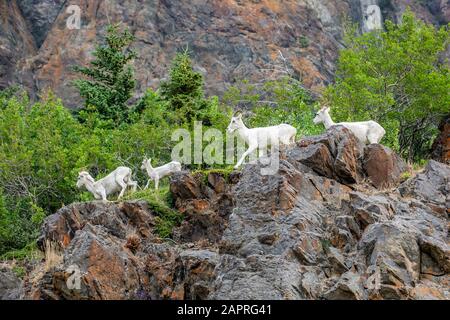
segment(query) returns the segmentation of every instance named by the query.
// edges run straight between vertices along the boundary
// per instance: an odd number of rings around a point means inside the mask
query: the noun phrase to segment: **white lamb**
[[[287,124],[281,124],[277,126],[258,128],[248,129],[243,122],[242,117],[242,113],[236,116],[233,116],[231,122],[228,127],[227,132],[232,133],[237,130],[239,135],[249,146],[248,150],[243,155],[236,165],[235,169],[239,168],[242,164],[247,156],[259,148],[264,152],[271,143],[275,141],[279,144],[288,145],[295,142],[295,138],[297,133],[297,129]]]
[[[141,169],[146,171],[150,179],[148,181],[144,189],[148,189],[151,180],[155,180],[155,189],[158,190],[159,186],[159,181],[165,177],[170,176],[176,172],[181,171],[181,163],[177,162],[178,161],[173,161],[160,167],[153,168],[151,164],[151,159],[145,158],[142,163]]]
[[[334,123],[329,113],[330,109],[329,107],[324,107],[318,111],[314,120],[314,124],[318,124],[323,123],[326,129],[328,129],[335,125],[341,125],[345,127],[351,131],[362,143],[367,144],[377,144],[381,141],[384,136],[386,132],[384,128],[381,125],[374,121],[356,122],[348,122]]]
[[[137,187],[137,182],[132,180],[132,170],[127,167],[118,167],[117,169],[105,177],[101,179],[96,182],[88,172],[84,171],[80,172],[78,177],[77,186],[79,188],[86,187],[86,189],[94,195],[95,199],[100,200],[107,201],[107,197],[112,194],[119,192],[118,201],[122,198],[127,188],[127,187],[131,186],[134,193]]]

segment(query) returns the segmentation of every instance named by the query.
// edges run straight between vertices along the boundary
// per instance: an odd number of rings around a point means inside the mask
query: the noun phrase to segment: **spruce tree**
[[[78,88],[80,94],[85,100],[85,105],[84,109],[90,112],[97,112],[102,119],[107,120],[112,120],[116,123],[126,122],[128,118],[129,108],[126,102],[132,97],[136,84],[133,69],[129,63],[136,57],[136,53],[129,48],[135,37],[126,29],[122,32],[119,25],[110,25],[107,29],[105,44],[97,46],[93,54],[95,58],[88,67],[75,66],[74,70],[86,77],[74,81],[74,85]]]
[[[190,57],[187,48],[186,50],[177,54],[172,63],[169,80],[162,82],[160,89],[161,95],[163,99],[169,102],[170,109],[180,115],[185,120],[189,122],[192,120],[202,120],[202,114],[208,107],[208,100],[204,99],[203,83],[203,76],[198,72],[194,71]]]

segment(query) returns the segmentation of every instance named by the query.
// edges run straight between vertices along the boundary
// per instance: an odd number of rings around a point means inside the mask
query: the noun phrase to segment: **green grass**
[[[422,160],[414,162],[412,165],[414,171],[421,171],[425,168],[428,163],[428,160],[424,159],[422,159]]]
[[[198,174],[202,174],[204,181],[203,181],[206,185],[208,182],[208,175],[212,173],[216,173],[222,175],[226,181],[227,182],[229,182],[229,178],[231,173],[236,170],[232,167],[234,166],[229,166],[229,167],[218,169],[213,169],[197,170],[192,172],[193,177],[194,176]]]
[[[12,270],[17,277],[21,279],[23,279],[25,276],[27,272],[25,267],[21,266],[14,266],[12,269]]]
[[[157,215],[155,229],[156,234],[163,239],[167,239],[172,236],[173,228],[180,224],[183,220],[183,215],[173,208],[173,199],[168,185],[164,185],[157,191],[150,189],[136,192],[136,193],[128,195],[124,200],[142,200],[147,202],[151,210]]]
[[[33,260],[37,260],[42,258],[43,256],[42,252],[38,249],[36,243],[34,242],[29,244],[23,248],[18,250],[10,251],[5,253],[0,256],[0,260],[14,260],[18,261]]]
[[[401,174],[400,181],[404,182],[405,181],[411,178],[412,177],[412,173],[408,171],[404,172]]]

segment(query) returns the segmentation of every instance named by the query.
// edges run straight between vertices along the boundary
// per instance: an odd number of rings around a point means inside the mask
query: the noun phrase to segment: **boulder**
[[[412,288],[419,279],[420,271],[420,249],[416,235],[398,221],[393,222],[377,223],[368,227],[359,244],[359,247],[364,255],[368,266],[373,266],[378,270],[381,278],[379,291],[381,296],[386,299],[404,299],[408,297]]]
[[[46,218],[42,228],[41,235],[38,240],[38,246],[44,251],[46,241],[54,242],[65,249],[75,236],[76,231],[83,229],[87,223],[104,227],[113,235],[120,238],[125,238],[130,227],[134,227],[141,236],[148,237],[152,234],[150,231],[154,224],[154,216],[150,211],[146,202],[130,202],[119,204],[111,203],[107,203],[100,201],[95,201],[87,203],[77,203],[64,207],[54,214]]]
[[[366,147],[364,151],[363,167],[367,177],[374,186],[379,189],[395,186],[400,183],[401,177],[407,168],[405,161],[390,149],[379,144],[371,144]]]
[[[231,191],[233,184],[238,182],[240,178],[235,175],[231,178],[226,177],[224,173],[216,172],[208,172],[205,178],[202,173],[194,176],[187,172],[183,172],[175,175],[171,180],[171,188],[173,197],[175,201],[175,207],[184,214],[185,218],[180,227],[175,230],[174,237],[175,241],[188,242],[196,242],[205,240],[212,243],[219,242],[227,225],[228,217],[231,213],[234,206],[234,198]]]
[[[413,178],[408,180],[399,186],[399,191],[403,197],[412,197],[425,203],[432,208],[435,213],[444,216],[444,217],[450,213],[450,167],[444,164],[432,160],[431,159],[423,171]]]
[[[331,178],[333,178],[342,183],[347,184],[353,184],[362,180],[362,170],[360,160],[363,154],[363,146],[353,134],[353,133],[343,126],[333,126],[325,133],[319,136],[304,138],[296,147],[301,149],[296,152],[291,152],[295,159],[309,167],[319,174]]]
[[[4,266],[0,266],[0,300],[19,300],[22,295],[23,287],[22,280],[18,278],[11,268]]]
[[[313,170],[318,174],[329,178],[333,178],[334,174],[333,160],[331,156],[330,152],[326,145],[322,143],[318,143],[316,144],[311,144],[305,147],[301,148],[294,148],[289,151],[289,158],[293,160],[303,164]]]
[[[209,295],[209,299],[220,300],[296,300],[306,298],[300,289],[300,285],[301,273],[296,263],[288,260],[281,256],[265,255],[253,255],[246,258],[240,258],[230,255],[223,255],[216,269],[217,276],[214,285],[215,290]]]
[[[394,214],[392,206],[390,200],[384,196],[376,195],[366,195],[360,192],[351,192],[350,197],[349,206],[351,215],[353,215],[358,223],[361,230],[363,230],[369,225],[378,222],[388,221],[392,218]]]
[[[88,224],[83,229],[78,231],[68,247],[63,254],[63,263],[52,268],[44,276],[33,293],[33,298],[38,299],[93,300],[120,300],[139,299],[139,290],[148,281],[140,268],[144,268],[129,250],[125,248],[123,240],[110,235],[105,227]],[[79,286],[71,280],[79,282]],[[72,277],[79,277],[78,280]]]
[[[354,272],[350,271],[342,275],[342,276],[333,287],[324,293],[324,298],[328,300],[361,300],[365,298],[365,293],[363,289],[363,283],[360,275]]]

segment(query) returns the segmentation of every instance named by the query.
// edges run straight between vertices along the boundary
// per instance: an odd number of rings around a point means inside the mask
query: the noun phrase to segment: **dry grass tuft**
[[[46,240],[45,245],[45,264],[44,268],[46,272],[60,264],[63,260],[63,256],[62,251],[60,247],[57,243]]]
[[[137,234],[133,234],[128,236],[127,237],[127,242],[125,246],[127,248],[131,251],[131,252],[136,253],[139,248],[141,244],[141,240],[139,236]]]

